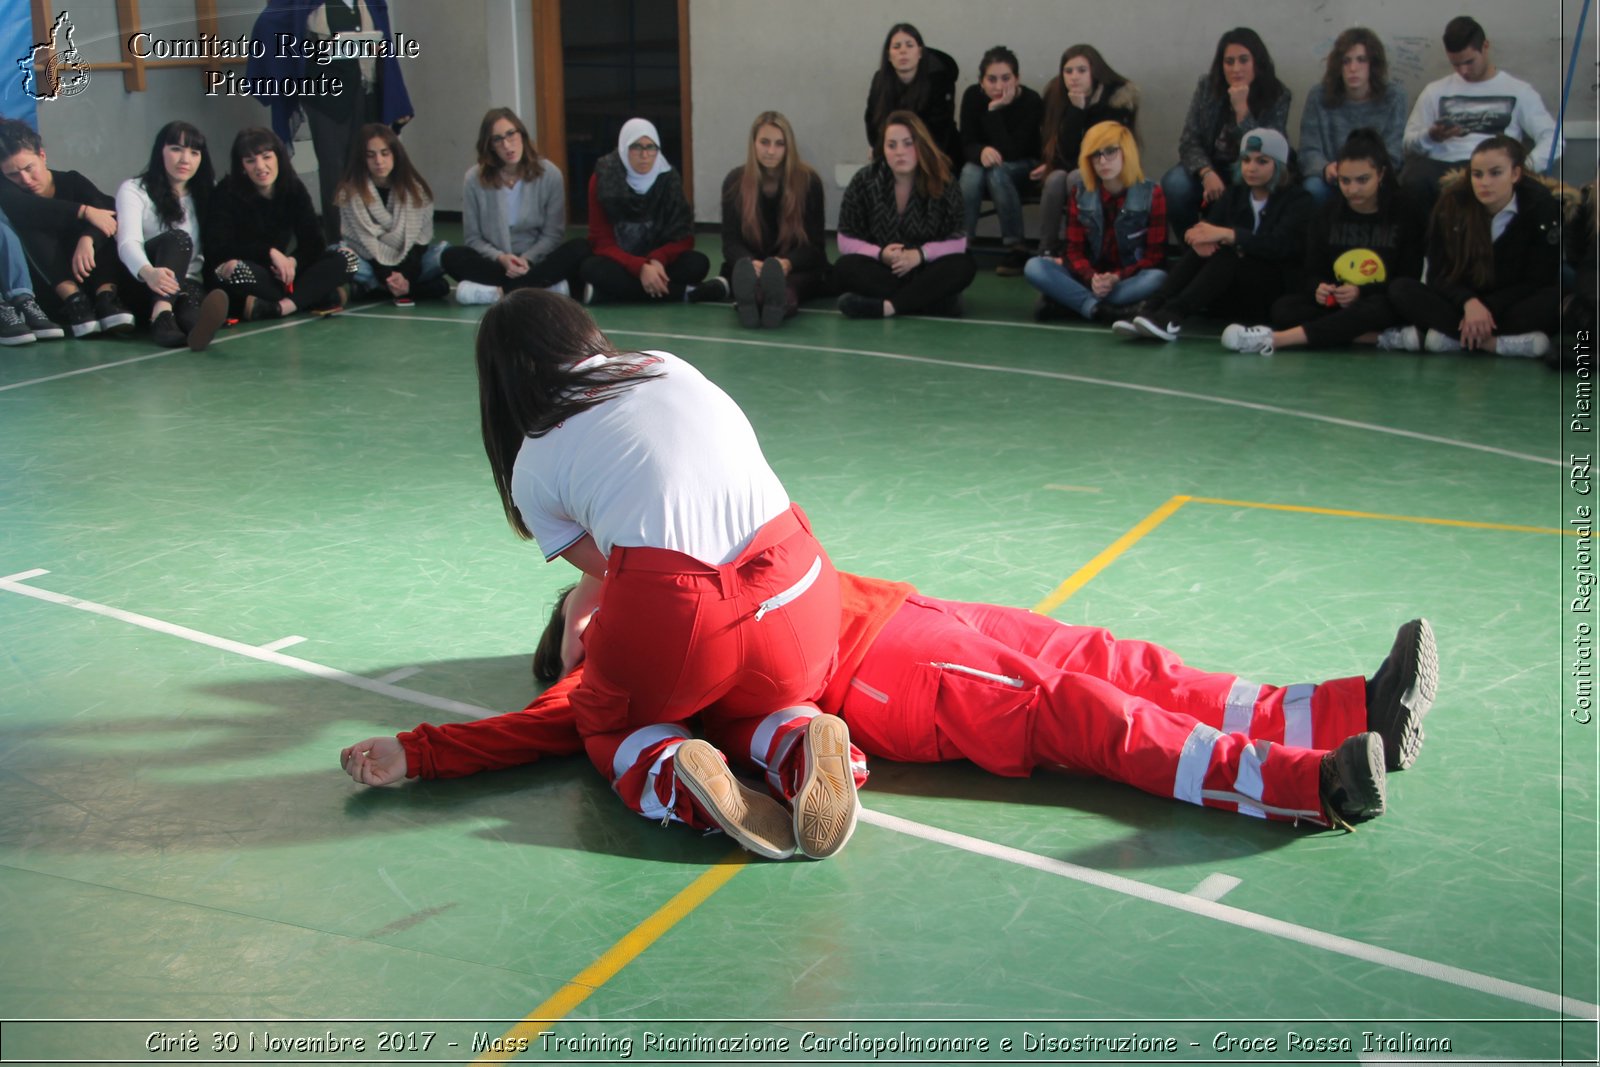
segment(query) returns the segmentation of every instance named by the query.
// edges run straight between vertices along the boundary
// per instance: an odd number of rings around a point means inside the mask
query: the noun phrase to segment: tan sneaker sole
[[[823,714],[814,717],[808,725],[804,742],[807,773],[792,801],[794,834],[799,851],[812,858],[821,859],[836,855],[849,840],[856,826],[859,806],[851,764],[849,733],[846,723],[837,716]]]
[[[746,850],[769,859],[787,859],[794,854],[796,847],[793,828],[787,810],[772,798],[744,786],[733,776],[715,747],[700,738],[682,742],[675,753],[674,762],[677,782],[688,789],[716,825]]]

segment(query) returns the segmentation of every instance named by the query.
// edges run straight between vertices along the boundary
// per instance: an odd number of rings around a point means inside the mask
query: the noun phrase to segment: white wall
[[[1038,90],[1049,80],[1064,48],[1081,41],[1096,45],[1112,66],[1141,85],[1144,100],[1139,122],[1147,173],[1157,176],[1176,161],[1177,138],[1195,82],[1207,70],[1218,36],[1232,26],[1247,25],[1259,31],[1294,98],[1290,134],[1294,142],[1305,90],[1321,76],[1323,60],[1337,33],[1352,25],[1370,25],[1386,42],[1392,74],[1411,92],[1449,72],[1439,37],[1447,20],[1460,13],[1472,14],[1486,27],[1497,65],[1536,86],[1554,114],[1559,99],[1562,70],[1582,0],[1532,0],[1518,8],[1475,0],[1164,0],[1125,0],[1094,6],[1053,0],[898,0],[812,0],[802,5],[782,0],[690,0],[696,216],[703,221],[717,220],[720,182],[727,170],[744,162],[750,120],[763,109],[778,109],[791,120],[804,156],[828,181],[828,220],[833,226],[841,191],[831,184],[835,164],[867,159],[862,112],[887,28],[899,20],[915,23],[929,46],[951,53],[962,67],[961,90],[976,81],[976,64],[987,47],[1002,43],[1018,54],[1023,81]],[[1595,117],[1595,16],[1592,12],[1569,109],[1584,117]],[[1591,157],[1585,180],[1595,174]]]
[[[474,158],[473,147],[481,115],[491,106],[512,106],[533,127],[531,7],[525,0],[471,0],[447,4],[429,0],[390,0],[391,26],[419,42],[419,57],[401,61],[416,117],[403,133],[407,148],[434,188],[440,210],[461,210],[461,174]],[[155,130],[176,117],[193,122],[206,133],[219,174],[226,170],[229,144],[240,127],[270,124],[270,112],[253,98],[205,97],[200,69],[148,70],[145,92],[126,92],[120,72],[96,71],[86,91],[72,98],[39,102],[39,125],[52,165],[83,172],[108,193],[123,179],[144,169]],[[115,62],[120,56],[114,5],[107,0],[53,7],[70,12],[78,48],[87,62]],[[163,36],[195,40],[194,0],[144,0],[139,6],[141,26]],[[218,0],[220,36],[248,35],[262,4],[259,0]],[[296,142],[294,164],[314,190],[317,161],[308,140]]]

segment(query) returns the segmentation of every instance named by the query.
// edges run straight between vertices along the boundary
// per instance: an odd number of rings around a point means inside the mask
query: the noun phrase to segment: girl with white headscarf
[[[693,220],[680,175],[662,155],[656,127],[645,119],[635,117],[622,125],[616,152],[599,159],[589,185],[589,239],[593,253],[581,266],[581,277],[602,299],[628,301],[683,297],[686,290],[703,280],[711,267],[706,256],[694,250]]]

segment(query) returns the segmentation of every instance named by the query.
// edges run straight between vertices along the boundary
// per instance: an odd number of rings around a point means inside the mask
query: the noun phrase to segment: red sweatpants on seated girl
[[[838,576],[800,508],[795,505],[764,525],[734,561],[715,566],[676,551],[645,547],[615,547],[610,554],[598,612],[582,637],[585,653],[583,680],[570,697],[581,736],[588,737],[628,731],[649,724],[679,722],[711,707],[730,718],[760,717],[778,709],[817,700],[831,675],[837,651],[841,613]]]

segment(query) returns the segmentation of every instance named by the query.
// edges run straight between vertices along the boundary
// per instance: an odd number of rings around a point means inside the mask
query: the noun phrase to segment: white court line
[[[1594,1004],[1316,930],[1120,876],[1042,856],[863,808],[860,821],[888,830],[1069,879],[1189,913],[1353,958],[1583,1019],[1600,1018]],[[318,664],[71,596],[30,587],[12,578],[0,578],[0,590],[82,610],[215,648],[286,667],[324,679],[471,718],[494,714],[488,709],[408,690]],[[22,572],[35,577],[48,571]]]
[[[1212,873],[1205,878],[1193,889],[1188,894],[1202,900],[1217,901],[1233,889],[1242,884],[1242,880],[1234,876],[1218,873]]]
[[[262,651],[273,652],[288,647],[305,642],[308,638],[298,635],[290,635],[275,641],[258,646]]]
[[[81,610],[210,647],[296,670],[314,676],[378,694],[470,718],[477,718],[497,713],[487,708],[402,688],[295,657],[102,604],[29,586],[13,578],[2,578],[0,589],[39,600]],[[44,571],[23,572],[30,577],[48,573]]]
[[[1298,925],[1198,897],[1142,883],[1132,879],[1005,846],[863,808],[859,820],[875,826],[980,855],[1001,860],[1196,915],[1333,953],[1582,1019],[1600,1019],[1600,1008],[1587,1002]]]
[[[381,676],[377,679],[380,683],[393,684],[410,677],[420,672],[422,668],[414,666],[410,666],[397,669]]]
[[[0,386],[0,392],[12,390],[145,361],[188,352],[187,348],[165,349],[144,355],[72,370],[56,374]],[[210,342],[213,346],[269,332],[298,326],[315,320],[311,318],[304,318],[251,330],[247,333],[230,335]]]
[[[1126,390],[1233,407],[1487,453],[1528,462],[1561,467],[1564,461],[1471,442],[1295,409],[1187,391],[1050,371],[950,360],[873,350],[685,334],[646,330],[607,329],[606,334],[632,335],[721,344],[739,345],[869,357],[944,367],[1048,379]],[[407,321],[426,321],[476,326],[476,320],[404,315]],[[401,316],[355,312],[341,316],[395,319]]]

